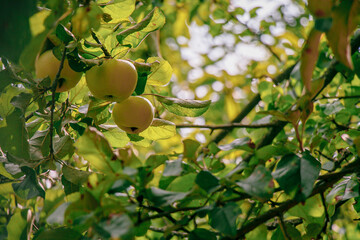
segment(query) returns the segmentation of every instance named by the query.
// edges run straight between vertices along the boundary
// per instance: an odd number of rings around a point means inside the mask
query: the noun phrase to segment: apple
[[[118,102],[120,102],[128,98],[134,91],[136,87],[138,75],[135,66],[130,62],[126,60],[116,59],[105,59],[101,65],[92,67],[91,69],[87,71],[85,75],[87,84],[89,89],[94,96],[100,99]]]
[[[120,103],[116,103],[113,108],[112,115],[114,121],[119,128],[129,133],[133,134],[137,134],[143,131],[149,127],[153,120],[154,116],[154,108],[149,100],[143,97],[137,96],[131,96]]]
[[[52,83],[53,82],[59,69],[60,61],[56,58],[52,52],[52,50],[48,50],[43,53],[39,56],[37,58],[35,62],[35,73],[37,78],[42,78],[49,77]],[[80,81],[82,74],[81,72],[77,72],[71,69],[66,58],[64,62],[63,68],[61,72],[57,88],[56,87],[56,92],[62,92],[70,90],[72,88]]]

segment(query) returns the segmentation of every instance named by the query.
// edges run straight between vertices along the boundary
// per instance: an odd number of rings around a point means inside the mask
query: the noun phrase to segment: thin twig
[[[211,125],[204,124],[204,125],[185,124],[178,124],[177,123],[176,128],[205,128],[214,130],[217,129],[223,129],[242,128],[269,128],[274,127],[277,125],[275,124],[270,123],[268,124],[252,124],[254,125],[235,123],[231,123],[229,124]]]
[[[294,219],[284,220],[284,221],[285,224],[289,224],[295,227],[298,225],[302,224],[303,223],[303,219],[301,218],[298,218]],[[267,223],[266,224],[267,230],[271,231],[276,229],[278,227],[279,223],[278,221],[273,221],[275,222]]]
[[[151,231],[163,233],[167,232],[167,229],[165,228],[158,228],[151,226],[149,228]],[[171,231],[170,234],[176,236],[184,237],[188,236],[188,233],[185,232]]]
[[[25,122],[26,122],[35,115],[36,111],[32,112],[27,116],[25,118]],[[52,105],[51,101],[50,103],[49,101],[45,107],[46,108]]]
[[[360,101],[360,95],[354,95],[352,96],[323,96],[319,98],[318,98],[314,101],[317,101],[325,99],[351,99],[355,98],[353,99],[358,98]]]
[[[49,157],[50,155],[50,160],[54,160],[54,156],[53,139],[54,120],[55,100],[55,95],[59,80],[61,72],[63,68],[66,55],[66,48],[64,48],[63,54],[61,59],[59,68],[54,80],[54,81],[51,87],[52,97],[52,102],[50,112],[50,125],[49,129],[50,141],[49,149],[50,147]]]
[[[320,194],[322,203],[324,208],[325,216],[325,222],[323,227],[320,233],[318,234],[317,239],[320,239],[321,235],[321,233],[326,233],[326,231],[328,223],[330,223],[330,218],[326,205],[325,196],[324,198],[324,193],[322,193]]]
[[[261,99],[260,94],[256,94],[253,98],[237,116],[233,119],[231,123],[240,123],[257,105],[260,101]],[[280,74],[275,78],[273,80],[274,84],[278,84],[285,80],[289,78],[292,71],[296,65],[298,63],[295,63],[284,71],[284,72]],[[215,136],[213,142],[218,143],[224,138],[225,138],[230,131],[232,129],[223,129],[219,134]]]
[[[244,223],[245,225],[251,215],[257,203],[255,202],[252,203],[250,208],[246,214],[245,218],[242,222],[241,227],[242,225],[243,227]]]
[[[105,57],[107,58],[111,58],[111,55],[106,48],[101,42],[98,38],[94,31],[93,30],[92,28],[91,31],[90,30],[92,38],[99,44],[102,46],[100,47],[104,53]]]
[[[285,240],[291,240],[291,238],[289,236],[288,231],[287,233],[285,222],[284,222],[282,214],[279,214],[278,218],[279,220],[279,224],[281,231],[283,234]]]
[[[282,213],[287,211],[298,204],[299,202],[294,199],[291,199],[286,201],[277,207],[273,208],[261,215],[253,219],[247,224],[237,230],[237,239],[241,239],[244,235],[254,229],[258,226],[275,217]],[[322,193],[332,186],[337,182],[344,176],[349,173],[359,171],[360,157],[358,159],[351,163],[345,166],[341,171],[334,174],[333,173],[327,174],[331,177],[323,177],[324,180],[317,183],[309,197],[311,197],[317,194]]]

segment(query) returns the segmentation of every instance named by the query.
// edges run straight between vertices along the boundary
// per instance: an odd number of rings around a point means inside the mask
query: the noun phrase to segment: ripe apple
[[[114,105],[112,113],[113,119],[117,126],[123,130],[129,133],[133,134],[137,134],[143,131],[150,126],[154,117],[154,109],[150,101],[144,97],[136,96],[130,96],[130,97],[121,102]]]
[[[89,89],[94,96],[101,99],[112,101],[120,102],[128,98],[132,94],[136,87],[138,75],[135,66],[130,62],[126,60],[114,59],[107,59],[99,66],[95,66],[88,70],[85,75],[87,84]]]
[[[35,73],[37,78],[42,78],[49,77],[52,83],[53,82],[59,69],[60,62],[53,54],[50,49],[42,54],[36,59],[35,64]],[[67,58],[64,62],[63,68],[61,72],[57,88],[56,87],[56,92],[62,92],[67,91],[74,87],[78,83],[81,78],[82,74],[81,72],[76,72],[70,68]]]

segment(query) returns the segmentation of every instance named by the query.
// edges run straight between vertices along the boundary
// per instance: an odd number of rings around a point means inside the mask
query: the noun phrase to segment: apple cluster
[[[115,102],[112,113],[113,120],[117,126],[128,133],[137,134],[148,128],[151,124],[154,117],[154,108],[149,100],[140,96],[131,96],[135,89],[137,84],[138,75],[135,67],[130,61],[119,59],[105,59],[101,65],[97,65],[86,71],[85,76],[88,88],[95,97],[105,100]],[[35,67],[36,78],[42,78],[49,77],[53,83],[61,63],[53,54],[50,49],[42,54],[36,60]],[[67,91],[74,87],[80,80],[82,73],[76,72],[70,68],[68,61],[65,59],[62,71],[61,72],[56,92],[62,92]]]

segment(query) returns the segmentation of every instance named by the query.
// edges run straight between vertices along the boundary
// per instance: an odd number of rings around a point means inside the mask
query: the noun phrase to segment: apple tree
[[[43,239],[187,239],[191,240],[242,239],[360,239],[359,211],[360,129],[360,0],[284,0],[278,1],[176,0],[2,0],[0,19],[0,238],[10,240]]]

